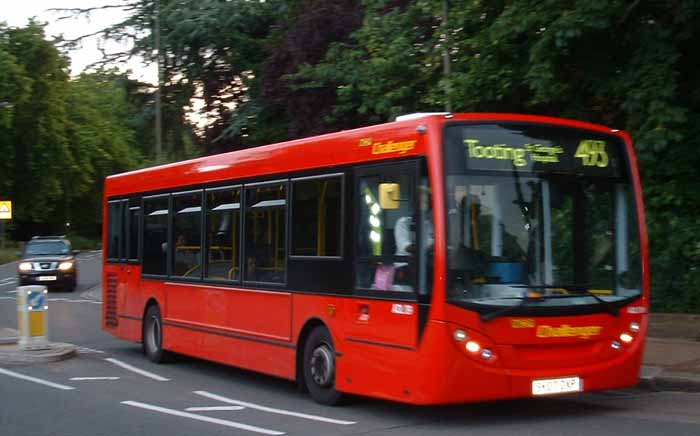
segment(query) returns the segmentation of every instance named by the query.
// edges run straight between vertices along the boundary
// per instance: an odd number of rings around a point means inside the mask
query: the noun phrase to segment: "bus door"
[[[414,350],[418,340],[418,315],[419,284],[425,279],[420,271],[418,242],[422,234],[429,233],[420,225],[419,203],[417,198],[419,166],[417,161],[403,162],[362,167],[356,172],[354,205],[356,210],[354,233],[355,249],[355,280],[354,293],[357,298],[351,300],[345,311],[349,318],[346,324],[346,340],[357,349],[369,347]]]

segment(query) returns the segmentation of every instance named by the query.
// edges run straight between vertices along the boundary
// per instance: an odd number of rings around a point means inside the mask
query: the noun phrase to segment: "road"
[[[17,366],[0,366],[0,434],[11,436],[63,435],[78,436],[113,435],[246,435],[269,434],[307,435],[556,435],[700,435],[700,393],[656,392],[634,389],[560,397],[441,407],[416,407],[364,398],[352,398],[345,406],[331,408],[317,405],[290,382],[204,361],[182,357],[168,365],[155,365],[144,359],[138,345],[118,340],[100,330],[100,303],[82,298],[81,293],[99,283],[100,259],[98,253],[83,253],[79,258],[81,273],[76,293],[49,293],[50,335],[52,340],[70,342],[81,347],[78,357],[63,362]],[[16,321],[13,285],[7,285],[15,275],[14,265],[0,266],[0,327],[12,327]]]

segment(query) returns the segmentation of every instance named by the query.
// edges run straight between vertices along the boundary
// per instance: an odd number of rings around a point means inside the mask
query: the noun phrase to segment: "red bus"
[[[649,259],[640,177],[632,141],[626,133],[597,125],[556,118],[507,114],[414,114],[389,123],[185,161],[111,176],[105,182],[104,217],[103,328],[119,338],[142,343],[147,358],[158,363],[174,352],[253,370],[298,382],[318,403],[335,404],[345,392],[415,404],[438,404],[548,395],[632,386],[638,382],[649,304]]]

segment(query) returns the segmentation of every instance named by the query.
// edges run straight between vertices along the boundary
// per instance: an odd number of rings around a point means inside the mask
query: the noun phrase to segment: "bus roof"
[[[107,177],[105,184],[105,196],[116,196],[142,192],[151,192],[227,180],[240,179],[318,168],[331,167],[415,155],[425,154],[431,141],[437,144],[442,124],[453,121],[518,122],[553,124],[619,135],[624,133],[604,126],[560,118],[504,113],[418,113],[397,117],[396,121],[387,123],[224,153],[117,174]]]

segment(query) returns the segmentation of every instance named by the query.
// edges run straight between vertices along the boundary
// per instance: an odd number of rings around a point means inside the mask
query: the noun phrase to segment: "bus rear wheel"
[[[306,386],[311,396],[316,402],[326,405],[333,405],[338,404],[344,395],[335,389],[336,368],[335,357],[335,351],[330,334],[326,328],[318,327],[312,331],[307,340],[304,347],[303,360],[303,373]]]
[[[144,318],[143,325],[142,340],[144,353],[148,359],[155,363],[163,363],[169,360],[169,353],[163,349],[163,327],[161,314],[158,305],[153,304],[149,307]]]

